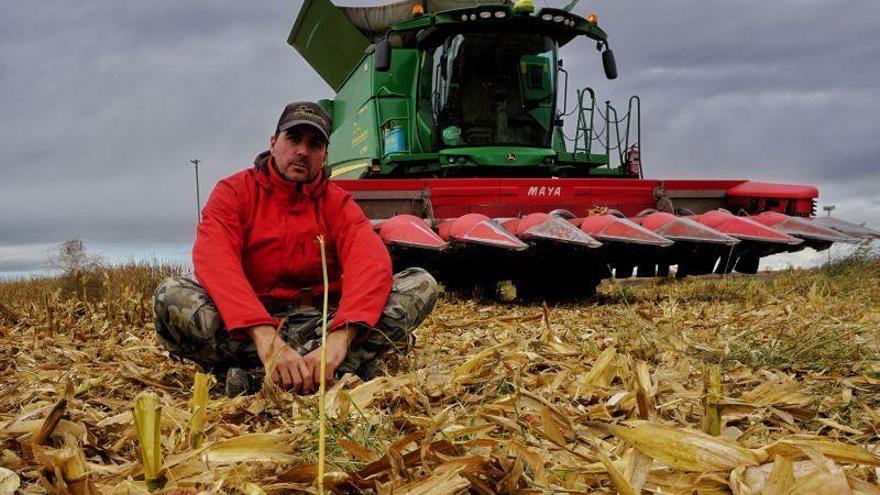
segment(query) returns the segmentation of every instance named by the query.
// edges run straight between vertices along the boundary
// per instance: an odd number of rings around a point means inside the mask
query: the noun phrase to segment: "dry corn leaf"
[[[604,350],[598,357],[593,365],[581,382],[596,387],[604,388],[609,386],[615,375],[616,371],[615,367],[616,363],[617,352],[615,348],[609,347]]]
[[[880,495],[880,488],[879,486],[868,482],[854,477],[854,476],[847,474],[847,480],[854,495]]]
[[[653,459],[638,449],[632,447],[629,451],[625,465],[624,472],[624,476],[636,492],[640,493],[646,482],[650,473],[653,463]]]
[[[547,406],[542,407],[540,412],[542,425],[543,426],[542,431],[545,436],[554,443],[561,446],[565,446],[567,442],[564,435],[555,420],[552,412]]]
[[[752,405],[786,407],[786,406],[799,407],[808,405],[814,398],[804,391],[802,385],[792,381],[786,382],[766,382],[745,393],[741,397],[741,402]]]
[[[633,420],[620,425],[605,425],[613,434],[662,464],[678,470],[693,472],[727,471],[739,466],[750,466],[757,465],[767,457],[764,453],[747,449],[721,437],[713,437],[697,430],[682,428],[675,428],[651,421],[641,420]]]
[[[266,495],[266,492],[257,484],[250,482],[242,482],[237,488],[245,495]]]
[[[422,479],[396,487],[393,491],[394,495],[451,495],[460,493],[471,485],[470,481],[459,474],[465,466],[458,464],[452,464],[448,466],[444,465],[439,466],[428,476]]]
[[[594,452],[595,454],[606,469],[609,477],[612,483],[619,495],[638,495],[639,491],[631,485],[624,475],[620,472],[605,452],[604,452],[599,448],[594,448]]]
[[[763,486],[763,495],[785,495],[792,487],[795,481],[794,477],[793,464],[789,458],[778,455],[776,455],[773,463],[773,467],[766,482]]]
[[[302,459],[293,453],[295,445],[291,441],[290,436],[275,434],[250,434],[224,440],[209,445],[203,450],[202,457],[205,463],[213,466],[248,461],[268,461],[286,464],[298,462]]]
[[[520,458],[536,483],[543,486],[547,484],[547,476],[544,464],[545,460],[542,457],[540,453],[516,441],[511,441],[508,445],[509,449],[519,458]]]
[[[49,438],[61,438],[68,435],[77,438],[84,438],[87,432],[86,427],[81,423],[60,419],[51,430]],[[32,439],[45,424],[45,420],[25,420],[23,421],[17,421],[9,425],[5,428],[3,433],[10,436],[30,433]],[[40,444],[46,443],[43,440]],[[130,419],[130,414],[126,416]]]
[[[852,492],[845,474],[839,467],[827,464],[824,464],[815,470],[796,480],[786,493],[786,495],[801,495],[805,494],[816,495],[851,495]]]
[[[794,459],[802,458],[808,455],[804,449],[815,449],[830,458],[841,462],[876,466],[880,466],[880,457],[859,446],[838,442],[825,438],[803,435],[794,435],[779,440],[763,449],[770,455],[780,455]]]
[[[854,428],[841,424],[835,421],[828,418],[815,418],[815,421],[834,429],[850,434],[855,435],[862,435],[863,432]]]
[[[462,490],[485,495],[506,489],[524,493],[606,493],[613,490],[609,480],[616,469],[634,489],[652,493],[717,494],[771,487],[778,461],[757,466],[743,464],[706,472],[686,472],[663,465],[623,439],[585,425],[592,421],[616,422],[639,416],[682,431],[700,429],[703,362],[720,363],[725,395],[721,411],[734,445],[766,448],[783,437],[822,426],[815,438],[863,449],[839,457],[852,493],[876,494],[874,460],[860,458],[874,449],[872,432],[880,426],[879,366],[874,358],[879,349],[880,263],[873,263],[852,276],[829,276],[823,271],[802,271],[750,278],[710,276],[676,281],[604,281],[597,303],[562,303],[546,310],[529,304],[504,305],[441,297],[432,315],[417,329],[415,352],[387,360],[389,375],[363,384],[341,379],[327,397],[328,412],[336,399],[338,414],[328,437],[328,462],[349,472],[338,492],[394,493],[444,473],[437,468],[454,462],[464,466],[457,474],[471,484]],[[152,266],[139,272],[111,270],[103,288],[88,287],[89,300],[61,298],[56,280],[0,285],[0,362],[13,365],[0,374],[0,466],[22,474],[20,492],[72,492],[82,467],[69,449],[43,446],[36,451],[51,469],[24,454],[23,443],[45,422],[63,387],[68,408],[45,444],[70,446],[85,455],[87,476],[101,492],[147,493],[143,477],[130,410],[131,398],[150,388],[162,393],[161,439],[166,492],[182,495],[201,489],[219,492],[247,491],[245,481],[269,493],[314,493],[315,470],[301,480],[289,481],[273,461],[206,465],[201,450],[189,449],[190,386],[198,367],[168,359],[153,329],[152,294],[159,280],[135,274],[157,273]],[[285,436],[289,455],[310,462],[314,454],[315,400],[268,387],[255,397],[211,397],[203,435],[207,445],[253,434]],[[809,474],[823,482],[841,483],[820,447],[781,443],[772,448],[798,457],[780,491]],[[404,446],[395,439],[435,427],[437,441],[415,438]],[[564,448],[543,437],[553,423],[569,444]],[[591,439],[615,469],[606,468],[586,440]],[[442,426],[435,420],[446,409],[450,414]],[[371,456],[346,441],[357,441]],[[868,466],[852,466],[852,456]]]
[[[12,495],[17,491],[20,485],[20,478],[16,473],[3,467],[0,467],[0,495]]]
[[[340,438],[337,442],[339,446],[344,448],[348,452],[357,460],[363,462],[373,462],[379,457],[374,453],[359,443],[344,438]]]

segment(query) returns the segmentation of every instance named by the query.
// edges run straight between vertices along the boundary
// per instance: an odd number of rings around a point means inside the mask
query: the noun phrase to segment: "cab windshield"
[[[502,32],[457,33],[447,37],[437,46],[425,52],[422,59],[420,79],[420,110],[423,120],[433,123],[438,147],[502,145],[549,147],[555,100],[555,44],[551,38],[542,35]]]

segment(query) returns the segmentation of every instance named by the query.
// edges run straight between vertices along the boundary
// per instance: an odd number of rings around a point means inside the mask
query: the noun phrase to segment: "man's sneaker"
[[[228,397],[235,397],[241,395],[250,395],[256,393],[260,388],[261,384],[261,380],[253,371],[235,367],[227,369],[225,383],[225,392]]]

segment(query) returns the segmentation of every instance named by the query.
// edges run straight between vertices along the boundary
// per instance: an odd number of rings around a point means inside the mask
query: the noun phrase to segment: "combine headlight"
[[[541,16],[541,20],[546,21],[551,21],[553,18],[552,14],[546,13]]]
[[[505,11],[496,11],[494,14],[495,17],[499,19],[505,18],[507,14]]]
[[[468,19],[468,15],[466,14],[462,14],[461,19],[463,21],[467,21]]]
[[[553,21],[558,23],[563,21],[565,19],[564,16],[560,15],[556,15],[558,16],[553,17]]]
[[[470,13],[470,20],[476,20],[476,14],[472,13],[471,15]]]
[[[484,12],[480,12],[479,16],[483,19],[487,19],[491,17],[492,15],[493,14],[489,11],[482,11]]]

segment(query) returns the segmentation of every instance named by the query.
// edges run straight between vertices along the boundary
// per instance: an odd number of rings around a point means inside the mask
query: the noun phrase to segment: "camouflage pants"
[[[157,335],[164,346],[175,357],[192,361],[222,377],[229,368],[236,367],[247,369],[263,368],[253,341],[231,339],[213,302],[202,287],[189,278],[177,276],[166,279],[157,289],[154,296],[154,316]],[[437,298],[437,283],[427,271],[419,268],[407,268],[394,276],[392,289],[376,328],[363,326],[350,346],[348,354],[337,370],[338,376],[351,372],[366,380],[373,378],[379,373],[380,358],[389,351],[405,354],[412,348],[412,332],[433,309]],[[321,310],[312,307],[301,306],[288,308],[273,315],[281,320],[280,335],[300,356],[320,347],[322,317]],[[328,324],[336,310],[331,309]]]

